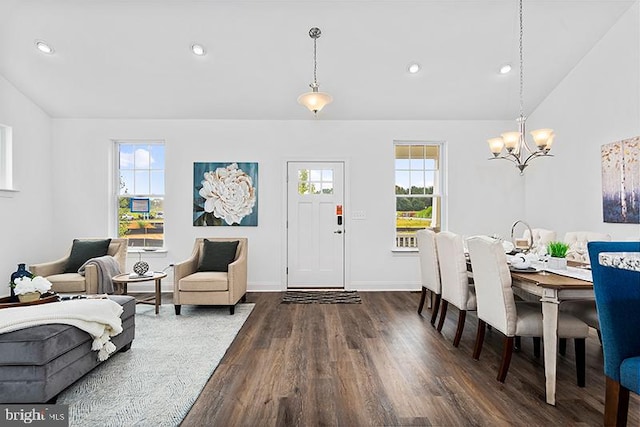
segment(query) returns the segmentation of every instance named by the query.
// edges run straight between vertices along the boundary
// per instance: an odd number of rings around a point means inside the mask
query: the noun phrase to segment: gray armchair
[[[52,290],[59,293],[77,293],[94,294],[98,293],[98,286],[99,276],[97,267],[94,265],[86,265],[84,276],[76,272],[68,273],[64,272],[71,253],[71,247],[64,257],[52,262],[30,265],[29,270],[35,275],[47,278],[52,284]],[[107,254],[113,256],[118,263],[121,271],[126,271],[127,239],[111,239],[108,249]]]
[[[214,242],[239,242],[236,251],[234,260],[228,266],[228,271],[198,271],[198,267],[201,262],[205,238],[197,238],[190,258],[180,263],[175,264],[174,273],[174,302],[176,315],[179,315],[183,304],[192,305],[228,305],[230,309],[230,314],[234,314],[235,305],[240,300],[245,301],[247,285],[247,250],[248,242],[247,238],[207,238],[206,240]]]

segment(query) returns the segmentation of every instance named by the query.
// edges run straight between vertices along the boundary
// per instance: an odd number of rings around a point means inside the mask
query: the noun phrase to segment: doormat
[[[283,296],[281,303],[286,304],[312,304],[316,303],[321,304],[358,304],[362,303],[361,299],[357,291],[287,291]]]

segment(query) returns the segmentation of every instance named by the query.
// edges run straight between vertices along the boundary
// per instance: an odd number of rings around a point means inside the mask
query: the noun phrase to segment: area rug
[[[358,304],[362,302],[360,297],[357,291],[287,291],[283,296],[281,303],[286,304],[310,304],[314,303],[325,304]]]
[[[58,398],[57,403],[69,405],[70,426],[177,426],[183,420],[251,312],[255,304],[237,304],[234,315],[230,315],[228,307],[182,306],[182,315],[176,316],[172,305],[161,306],[160,314],[155,315],[153,306],[137,305],[135,338],[129,351],[116,354],[64,391]]]

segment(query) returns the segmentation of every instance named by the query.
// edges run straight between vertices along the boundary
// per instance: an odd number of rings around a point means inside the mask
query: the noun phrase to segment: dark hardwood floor
[[[567,345],[567,355],[558,359],[557,407],[546,405],[544,398],[544,372],[541,359],[534,358],[531,340],[522,339],[522,352],[514,354],[505,385],[496,381],[503,336],[495,331],[488,331],[480,361],[471,358],[477,320],[473,313],[469,315],[459,348],[452,347],[458,311],[451,307],[441,335],[429,324],[430,310],[424,309],[422,318],[416,313],[420,293],[404,292],[360,292],[363,304],[280,304],[282,293],[250,293],[247,300],[257,305],[181,426],[393,426],[400,425],[423,426],[508,426],[596,426],[602,424],[604,401],[603,357],[595,331],[587,341],[587,387],[579,388],[576,384],[573,345]],[[633,394],[630,401],[629,426],[640,426],[640,399]]]

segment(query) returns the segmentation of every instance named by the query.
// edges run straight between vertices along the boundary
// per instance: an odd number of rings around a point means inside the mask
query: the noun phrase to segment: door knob
[[[338,230],[334,231],[334,234],[342,234],[343,231],[341,230]]]

